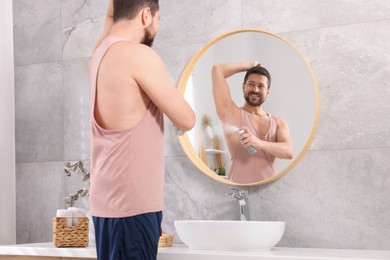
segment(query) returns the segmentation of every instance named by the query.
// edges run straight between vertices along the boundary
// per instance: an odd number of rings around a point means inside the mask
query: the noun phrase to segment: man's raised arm
[[[102,34],[97,41],[94,46],[92,54],[95,52],[95,51],[99,46],[103,40],[103,39],[107,37],[112,27],[113,23],[113,15],[114,9],[113,4],[113,0],[109,0],[109,2],[105,20],[103,32]]]
[[[238,109],[237,105],[233,102],[231,95],[226,79],[227,78],[237,73],[246,71],[255,66],[259,66],[261,64],[257,62],[228,63],[222,64],[217,64],[212,67],[212,88],[215,105],[218,117],[222,122],[231,123],[230,120]]]

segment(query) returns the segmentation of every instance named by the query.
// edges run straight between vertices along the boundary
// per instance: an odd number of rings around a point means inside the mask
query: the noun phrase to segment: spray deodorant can
[[[256,153],[258,151],[251,145],[246,148],[249,154],[252,155]],[[240,136],[246,133],[246,131],[242,129],[241,128],[238,132]]]

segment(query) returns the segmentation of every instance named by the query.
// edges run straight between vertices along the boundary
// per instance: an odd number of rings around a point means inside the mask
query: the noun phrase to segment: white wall
[[[1,36],[0,47],[0,163],[1,167],[0,174],[0,231],[0,244],[15,244],[15,232],[16,228],[15,219],[15,141],[14,98],[14,69],[13,46],[13,32],[12,9],[12,0],[2,0],[0,11],[0,32]]]

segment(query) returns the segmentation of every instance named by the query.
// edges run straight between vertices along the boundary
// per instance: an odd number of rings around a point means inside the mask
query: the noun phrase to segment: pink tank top
[[[117,42],[127,40],[117,37],[107,37],[93,55],[91,62],[90,78],[91,82],[91,153],[90,204],[91,212],[93,216],[114,218],[119,217],[128,217],[150,212],[163,211],[163,188],[164,182],[163,115],[157,106],[151,103],[142,119],[133,127],[123,130],[106,130],[99,126],[94,117],[94,111],[96,95],[96,86],[98,70],[102,59],[111,45]]]
[[[236,152],[231,159],[231,166],[228,177],[233,182],[241,184],[247,184],[261,181],[273,176],[275,173],[275,156],[272,155],[262,150],[258,150],[254,155],[250,155],[244,146],[239,143]],[[253,125],[248,112],[242,110],[241,121],[241,126],[247,126],[252,133],[262,140],[273,142],[276,142],[277,120],[275,116],[268,114],[270,121],[269,130],[265,136],[257,132]]]

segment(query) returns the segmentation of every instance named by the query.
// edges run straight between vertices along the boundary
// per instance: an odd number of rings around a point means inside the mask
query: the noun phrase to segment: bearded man
[[[218,64],[213,66],[212,71],[212,88],[217,114],[223,125],[225,139],[231,158],[231,167],[228,175],[228,179],[239,184],[249,184],[259,182],[269,178],[276,174],[275,158],[288,159],[293,159],[293,144],[289,132],[288,124],[283,118],[272,115],[263,110],[262,106],[270,92],[271,76],[268,70],[261,65],[257,60],[253,62]],[[226,79],[227,78],[237,73],[246,72],[242,85],[242,89],[245,102],[242,107],[238,107],[232,99]],[[231,131],[231,129],[241,129],[246,131],[242,135],[237,131]],[[247,148],[256,149],[256,153],[249,153]]]
[[[101,260],[156,260],[158,243],[161,232],[162,210],[164,209],[163,192],[165,167],[164,162],[164,134],[163,113],[167,116],[179,130],[186,131],[192,128],[195,122],[194,112],[170,80],[163,62],[159,56],[151,47],[159,26],[160,12],[158,0],[110,0],[103,34],[97,42],[90,63],[91,101],[91,159],[90,206],[95,229],[97,258]]]

